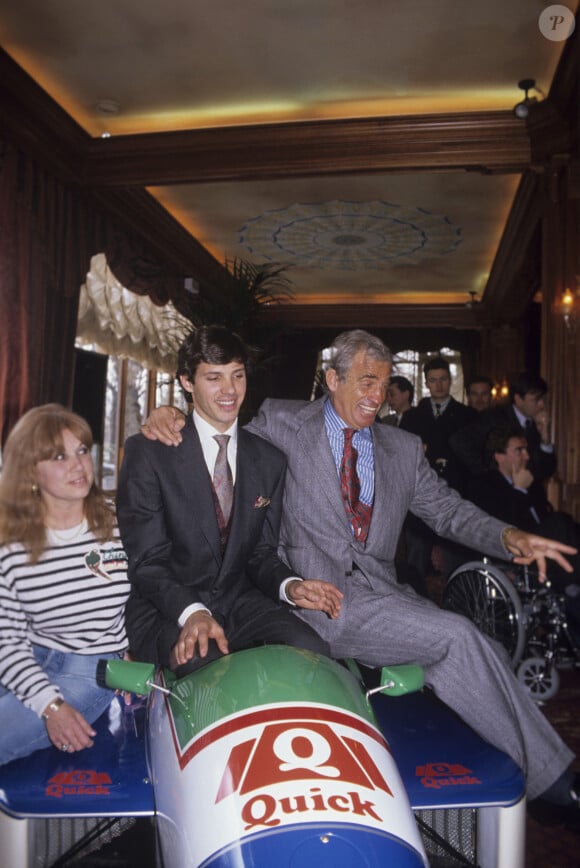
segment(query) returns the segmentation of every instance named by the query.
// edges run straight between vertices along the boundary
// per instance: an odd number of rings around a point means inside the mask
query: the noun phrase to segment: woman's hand
[[[64,701],[57,710],[53,710],[50,705],[44,710],[46,729],[50,740],[55,747],[64,752],[71,753],[93,746],[93,740],[96,732],[79,711]]]

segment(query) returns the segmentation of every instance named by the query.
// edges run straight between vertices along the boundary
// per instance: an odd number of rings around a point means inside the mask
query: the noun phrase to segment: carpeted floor
[[[580,868],[580,835],[561,828],[542,826],[528,817],[526,832],[526,857],[525,868]],[[575,770],[580,772],[580,671],[576,670],[560,671],[561,686],[557,695],[546,703],[543,710],[549,720],[563,739],[576,754]],[[430,597],[436,602],[440,602],[446,580],[440,573],[427,577],[427,586]]]
[[[526,868],[580,868],[580,835],[560,828],[547,828],[527,818]],[[561,672],[561,687],[557,695],[545,705],[544,712],[566,743],[575,751],[577,756],[575,767],[580,773],[580,670]]]

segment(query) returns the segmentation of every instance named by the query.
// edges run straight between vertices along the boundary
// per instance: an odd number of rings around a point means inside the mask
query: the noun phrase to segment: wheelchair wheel
[[[483,633],[500,642],[507,649],[514,670],[522,655],[526,640],[522,603],[510,580],[497,568],[482,562],[470,562],[456,569],[449,578],[442,599],[442,608],[465,616],[475,624]]]
[[[560,680],[559,674],[553,662],[549,666],[543,657],[529,657],[520,663],[517,670],[517,678],[535,701],[540,702],[553,698],[559,690]]]

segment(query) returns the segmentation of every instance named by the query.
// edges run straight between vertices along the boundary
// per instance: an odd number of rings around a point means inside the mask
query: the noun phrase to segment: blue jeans
[[[89,655],[61,652],[33,645],[34,658],[47,675],[51,683],[58,685],[65,700],[84,716],[89,723],[93,723],[109,706],[114,696],[114,691],[98,687],[96,680],[97,662],[104,658],[117,658],[122,655],[116,653]],[[28,708],[10,691],[0,685],[0,765],[20,757],[26,756],[39,749],[51,746],[44,721],[34,712]]]

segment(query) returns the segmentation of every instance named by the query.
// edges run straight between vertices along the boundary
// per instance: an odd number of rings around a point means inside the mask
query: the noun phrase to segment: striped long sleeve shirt
[[[60,692],[35,661],[32,645],[69,653],[89,655],[125,651],[127,644],[124,622],[124,609],[129,590],[127,575],[127,558],[116,529],[113,540],[103,543],[98,542],[90,531],[86,530],[67,542],[49,532],[49,546],[35,565],[28,564],[28,553],[20,543],[0,547],[0,684],[12,692],[28,707],[40,715],[43,710]]]

